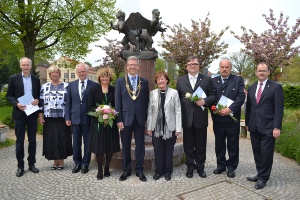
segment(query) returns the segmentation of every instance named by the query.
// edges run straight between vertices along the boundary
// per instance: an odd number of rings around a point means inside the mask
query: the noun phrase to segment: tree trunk
[[[26,58],[27,57],[31,59],[32,63],[31,75],[32,74],[38,76],[39,76],[39,74],[36,70],[35,61],[34,57],[35,59],[35,45],[33,44],[28,44],[27,42],[23,41],[22,41],[24,48]]]

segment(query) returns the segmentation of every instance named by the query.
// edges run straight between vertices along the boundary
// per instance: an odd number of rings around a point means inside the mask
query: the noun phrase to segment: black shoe
[[[16,173],[16,176],[19,177],[23,176],[24,172],[24,169],[20,168],[19,167]]]
[[[213,173],[216,174],[220,174],[224,172],[225,171],[227,170],[224,168],[217,168],[215,169],[214,169]]]
[[[109,177],[111,175],[108,167],[105,167],[104,170],[104,175],[105,177]]]
[[[81,173],[85,174],[86,173],[89,171],[88,168],[88,166],[83,166],[81,169]]]
[[[120,176],[119,180],[122,181],[126,180],[128,176],[131,176],[131,172],[126,171],[125,170],[121,176]]]
[[[52,165],[51,170],[56,170],[57,168],[57,166],[53,166]]]
[[[161,176],[159,173],[155,173],[153,177],[154,180],[158,180]]]
[[[235,172],[233,171],[229,171],[228,170],[227,175],[229,178],[234,178],[235,176]]]
[[[193,176],[193,174],[194,170],[190,169],[188,169],[186,173],[186,175],[188,178],[192,178]]]
[[[258,177],[257,176],[254,176],[250,177],[246,177],[247,180],[253,182],[257,182],[258,181]]]
[[[30,165],[28,169],[30,171],[34,173],[39,173],[39,169],[34,166],[35,165]]]
[[[165,175],[165,180],[167,180],[167,181],[171,180],[171,174],[167,173]]]
[[[144,172],[139,172],[141,173],[136,173],[136,176],[139,177],[139,180],[144,182],[148,181],[147,180],[144,174],[142,173]]]
[[[99,171],[98,169],[97,179],[100,180],[104,179],[103,178],[103,171]]]
[[[72,173],[78,173],[80,171],[81,167],[82,166],[77,165],[72,169]]]
[[[59,166],[58,165],[57,170],[63,170],[64,168],[64,166]]]
[[[258,180],[255,185],[254,188],[257,189],[261,189],[265,187],[266,183],[260,180]]]
[[[205,171],[204,170],[201,170],[197,171],[200,177],[202,178],[206,178],[207,176]]]

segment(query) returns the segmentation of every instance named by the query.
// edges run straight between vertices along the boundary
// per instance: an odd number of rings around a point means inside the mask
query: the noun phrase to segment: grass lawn
[[[7,138],[6,141],[7,142],[1,143],[0,144],[0,148],[2,148],[10,146],[15,144],[15,140]]]
[[[1,107],[0,110],[0,120],[2,124],[2,121],[5,117],[10,116],[12,116],[12,106],[3,106],[5,107]]]

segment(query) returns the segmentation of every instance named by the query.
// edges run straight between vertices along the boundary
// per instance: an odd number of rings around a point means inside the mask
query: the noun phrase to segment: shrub
[[[300,96],[300,86],[285,85],[284,87],[283,85],[284,99],[284,106],[287,108],[295,108],[300,107],[300,100],[299,102]]]
[[[7,100],[6,96],[6,92],[0,92],[0,106],[2,107],[11,105]]]
[[[5,117],[2,121],[2,123],[10,127],[11,128],[15,128],[14,120],[13,120],[12,116],[9,116]]]

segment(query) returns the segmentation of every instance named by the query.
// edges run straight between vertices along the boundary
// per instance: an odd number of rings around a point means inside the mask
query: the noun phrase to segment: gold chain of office
[[[137,88],[136,91],[132,90],[131,90],[129,85],[128,82],[127,77],[128,77],[126,74],[125,80],[126,84],[126,88],[130,97],[134,100],[137,100],[135,99],[139,96],[141,89],[141,81],[139,77],[138,78],[138,86],[135,88]],[[136,92],[137,91],[138,91],[137,95]]]

